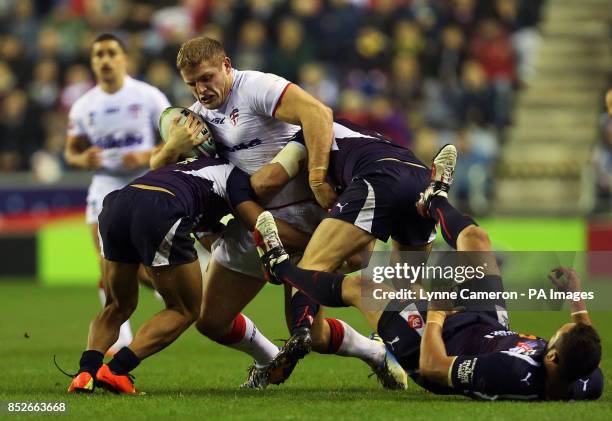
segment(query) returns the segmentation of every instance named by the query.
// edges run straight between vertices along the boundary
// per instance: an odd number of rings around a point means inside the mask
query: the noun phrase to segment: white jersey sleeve
[[[70,137],[82,137],[87,135],[83,118],[83,113],[79,111],[83,109],[80,105],[80,101],[77,100],[71,107],[68,117],[68,122],[67,135]]]
[[[266,73],[254,73],[254,77],[245,78],[243,82],[243,89],[246,94],[245,99],[255,113],[269,117],[273,117],[280,100],[288,87],[292,83],[277,75]]]

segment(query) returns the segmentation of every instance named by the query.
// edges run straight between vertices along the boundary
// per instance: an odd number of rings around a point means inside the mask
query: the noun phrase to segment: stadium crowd
[[[54,180],[49,174],[60,174],[63,167],[62,154],[66,133],[66,113],[74,101],[94,85],[88,66],[91,42],[102,30],[117,33],[127,41],[130,58],[129,73],[160,88],[175,105],[191,105],[192,99],[174,66],[178,45],[198,33],[222,40],[236,68],[259,70],[278,74],[296,82],[332,108],[337,115],[387,134],[428,161],[440,144],[454,142],[459,148],[455,190],[459,200],[466,197],[475,179],[485,191],[504,135],[504,128],[511,124],[513,96],[531,71],[533,53],[538,41],[537,25],[543,0],[220,0],[197,1],[143,0],[120,1],[64,0],[6,0],[0,6],[0,172],[31,170],[41,179]]]

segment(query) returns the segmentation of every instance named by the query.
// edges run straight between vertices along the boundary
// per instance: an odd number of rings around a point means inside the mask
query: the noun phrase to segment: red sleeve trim
[[[274,108],[272,113],[272,117],[275,117],[275,112],[276,114],[277,109],[281,102],[283,97],[285,94],[290,85],[294,85],[293,84],[292,82],[289,82],[284,88]]]

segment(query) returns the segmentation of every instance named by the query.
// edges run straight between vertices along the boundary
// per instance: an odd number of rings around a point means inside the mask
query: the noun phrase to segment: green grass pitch
[[[137,386],[147,394],[143,396],[116,396],[98,389],[94,395],[68,395],[65,390],[70,380],[56,370],[52,361],[54,354],[65,370],[76,370],[79,358],[85,344],[89,320],[100,308],[95,288],[67,287],[44,288],[32,283],[2,282],[0,286],[0,401],[64,401],[68,403],[68,416],[89,419],[107,418],[196,417],[200,419],[399,419],[474,420],[523,419],[538,420],[563,418],[573,420],[612,419],[612,401],[610,393],[612,370],[612,313],[593,313],[594,323],[603,337],[604,359],[602,366],[606,375],[606,390],[600,401],[572,403],[475,402],[462,397],[438,397],[419,390],[413,384],[407,392],[391,392],[383,390],[361,361],[334,356],[312,354],[300,363],[290,379],[281,387],[273,386],[261,392],[239,390],[238,386],[245,378],[250,361],[246,356],[218,345],[201,336],[192,328],[167,349],[143,362],[135,371]],[[267,286],[245,312],[269,338],[287,337],[283,319],[281,287]],[[512,329],[548,337],[555,327],[568,318],[565,313],[515,313],[510,316]],[[149,291],[143,290],[138,308],[132,320],[135,328],[162,306]],[[341,309],[327,313],[343,319],[365,334],[371,332],[355,309]]]

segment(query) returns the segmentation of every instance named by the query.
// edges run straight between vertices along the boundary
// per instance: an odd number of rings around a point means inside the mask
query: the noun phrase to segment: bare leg
[[[129,347],[137,357],[141,360],[161,350],[170,344],[195,321],[198,316],[202,293],[202,281],[199,260],[181,265],[163,267],[147,268],[156,289],[162,296],[166,305],[165,309],[155,315],[138,330],[133,341]]]
[[[105,306],[92,322],[90,326],[88,341],[88,349],[97,351],[103,354],[116,342],[119,335],[120,326],[128,319],[135,309],[138,301],[138,284],[136,280],[136,273],[138,269],[138,264],[114,262],[103,259],[103,275],[106,280],[105,284],[107,293]]]
[[[264,279],[255,278],[230,270],[212,259],[205,275],[205,285],[201,305],[201,312],[196,324],[197,329],[204,335],[214,340],[221,338],[230,332],[235,319],[246,305],[256,296],[266,283]]]

